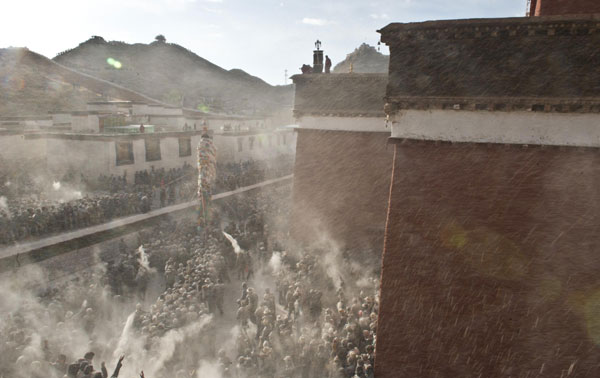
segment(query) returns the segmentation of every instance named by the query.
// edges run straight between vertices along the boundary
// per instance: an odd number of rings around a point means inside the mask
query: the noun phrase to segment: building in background
[[[127,172],[164,168],[179,168],[185,163],[196,165],[195,149],[205,129],[213,135],[219,163],[237,163],[246,161],[271,159],[281,156],[293,157],[295,150],[295,132],[289,126],[292,118],[285,115],[289,112],[282,111],[271,117],[262,118],[217,114],[133,101],[95,101],[87,104],[87,110],[72,112],[54,112],[46,117],[0,117],[0,156],[8,162],[24,159],[34,159],[44,166],[50,174],[60,177],[68,172],[77,172],[93,180],[100,175],[122,175]]]

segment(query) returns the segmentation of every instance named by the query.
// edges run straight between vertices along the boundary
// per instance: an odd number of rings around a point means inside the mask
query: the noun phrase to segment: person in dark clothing
[[[70,364],[67,369],[67,376],[70,378],[76,378],[80,368],[80,364],[78,363],[72,363],[74,364]]]
[[[117,378],[119,374],[119,372],[122,366],[122,362],[125,357],[123,354],[119,359],[117,365],[110,378]],[[108,373],[104,362],[103,361],[101,367],[102,373],[102,377],[104,378],[108,378]]]
[[[160,193],[160,205],[161,207],[165,207],[167,199],[167,192],[165,187],[163,183],[161,186]]]
[[[329,57],[326,54],[325,67],[325,73],[328,74],[329,74],[331,69],[332,63]]]
[[[244,282],[242,284],[242,293],[240,299],[238,299],[237,303],[239,304],[246,299],[248,294],[248,289],[247,284],[248,283]]]

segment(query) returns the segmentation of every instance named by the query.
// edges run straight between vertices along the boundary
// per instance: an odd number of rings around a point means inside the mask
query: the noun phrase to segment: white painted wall
[[[96,178],[101,173],[106,173],[109,171],[107,143],[99,141],[58,139],[52,138],[45,139],[47,146],[47,165],[49,173],[60,176],[72,169],[83,174],[88,177]]]
[[[30,120],[26,120],[25,119],[24,124],[27,129],[34,129],[51,127],[53,124],[53,120],[51,119],[45,120],[47,119],[40,119],[34,120],[36,119],[32,119]]]
[[[75,114],[71,116],[71,130],[75,133],[99,133],[99,116],[94,114],[88,115]]]
[[[137,139],[133,141],[134,164],[116,166],[116,155],[115,142],[105,142],[110,145],[108,161],[109,165],[109,174],[122,175],[126,170],[128,173],[128,178],[133,178],[134,171],[140,171],[145,169],[150,170],[153,165],[155,169],[165,168],[166,169],[182,167],[185,161],[195,167],[197,163],[196,147],[200,140],[200,136],[192,136],[191,141],[192,152],[190,157],[179,157],[179,137],[160,138],[161,160],[155,161],[146,161],[145,156],[145,144],[144,139]]]
[[[165,168],[165,169],[182,167],[185,161],[194,167],[197,163],[197,148],[202,135],[180,137],[191,139],[191,156],[185,157],[179,157],[179,136],[164,137],[160,139],[161,160],[146,162],[144,138],[137,139],[117,138],[110,140],[103,140],[99,136],[82,140],[54,138],[26,139],[21,135],[0,136],[0,154],[7,159],[18,159],[24,156],[37,156],[46,158],[48,171],[58,177],[72,169],[90,178],[95,179],[101,174],[110,175],[122,175],[127,172],[128,181],[132,179],[135,171],[150,170],[153,165],[155,169]],[[249,143],[250,135],[215,135],[214,140],[217,151],[217,160],[222,163],[265,159],[279,156],[283,154],[291,156],[295,153],[296,141],[296,133],[290,129],[251,135],[255,138],[253,150],[249,150]],[[116,166],[115,140],[130,140],[133,144],[134,164]],[[238,151],[238,138],[243,140],[243,151]],[[272,141],[270,147],[268,140],[270,134]],[[286,138],[286,144],[282,143],[284,134]],[[257,141],[262,137],[262,147]],[[280,143],[276,143],[279,137]]]
[[[136,103],[132,104],[132,114],[135,115],[145,115],[149,113],[149,108],[148,104],[134,104]]]
[[[249,135],[225,134],[214,136],[214,142],[217,149],[217,158],[218,162],[226,163],[233,162],[241,162],[251,160],[260,160],[267,159],[283,155],[294,155],[296,144],[296,133],[292,130],[279,131],[275,131]],[[243,145],[242,151],[239,151],[238,144],[238,140],[241,140]],[[254,137],[253,149],[250,149],[250,138]],[[286,143],[283,143],[283,135],[285,135]],[[271,138],[271,145],[269,145],[269,135]],[[262,145],[258,142],[262,139]],[[280,142],[278,144],[278,137]]]
[[[21,160],[24,158],[45,158],[46,154],[46,140],[42,139],[27,139],[22,135],[2,135],[0,138],[0,155],[4,159],[11,161],[12,160]]]
[[[304,116],[299,119],[299,127],[303,129],[329,130],[344,131],[367,132],[385,132],[389,133],[390,129],[386,127],[386,122],[384,117],[345,117],[323,116]]]
[[[507,143],[514,144],[554,145],[600,147],[600,114],[588,113],[556,113],[534,112],[504,112],[449,110],[402,110],[392,120],[392,138],[403,138],[463,142]]]
[[[149,120],[148,122],[156,126],[158,126],[162,129],[172,131],[182,131],[185,123],[185,118],[182,116],[177,116],[148,116]]]
[[[86,106],[88,111],[100,111],[105,112],[116,113],[118,109],[117,103],[99,103],[101,104],[88,103]]]
[[[87,115],[75,115],[75,114],[71,116],[71,130],[74,132],[82,132],[87,129]]]
[[[164,168],[179,168],[186,162],[194,166],[196,165],[196,148],[201,136],[191,136],[192,155],[187,157],[179,157],[179,137],[173,137],[161,138],[160,146],[161,150],[161,160],[147,162],[145,158],[145,139],[133,139],[134,164],[116,166],[116,155],[115,140],[75,140],[51,138],[41,140],[47,141],[48,149],[48,168],[51,173],[59,175],[65,173],[71,168],[91,178],[97,178],[100,174],[111,175],[122,175],[126,171],[129,180],[133,179],[134,172],[146,169],[150,170],[153,165],[155,169]]]
[[[70,123],[71,121],[71,114],[69,113],[54,113],[56,114],[52,114],[52,120],[54,124],[59,123]]]

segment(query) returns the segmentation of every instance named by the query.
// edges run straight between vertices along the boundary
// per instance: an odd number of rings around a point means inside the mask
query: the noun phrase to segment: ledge
[[[402,96],[386,97],[385,113],[389,115],[393,115],[404,109],[425,110],[445,110],[468,111],[496,111],[507,112],[518,111],[556,113],[600,113],[600,98],[573,98],[529,97],[460,97]]]
[[[152,138],[183,137],[190,137],[204,134],[202,130],[198,130],[196,131],[183,131],[163,132],[147,133],[125,134],[101,134],[63,133],[43,133],[25,134],[25,139],[54,139],[77,140],[102,141],[132,140]],[[212,130],[209,130],[209,134],[213,135]]]
[[[565,31],[569,34],[595,34],[600,33],[600,14],[583,14],[579,15],[570,15],[535,17],[496,18],[464,19],[430,21],[411,23],[392,23],[377,31],[382,34],[382,42],[388,44],[395,41],[405,39],[462,39],[495,37],[516,37],[542,35],[560,37]]]

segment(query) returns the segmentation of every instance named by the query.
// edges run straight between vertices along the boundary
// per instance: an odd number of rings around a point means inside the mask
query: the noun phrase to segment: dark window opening
[[[132,164],[134,163],[133,144],[132,142],[115,142],[116,154],[116,166]]]
[[[156,161],[161,160],[160,141],[160,139],[146,139],[145,141],[145,145],[146,161]]]
[[[179,138],[179,157],[186,157],[191,156],[192,152],[191,147],[191,139],[189,138]]]

